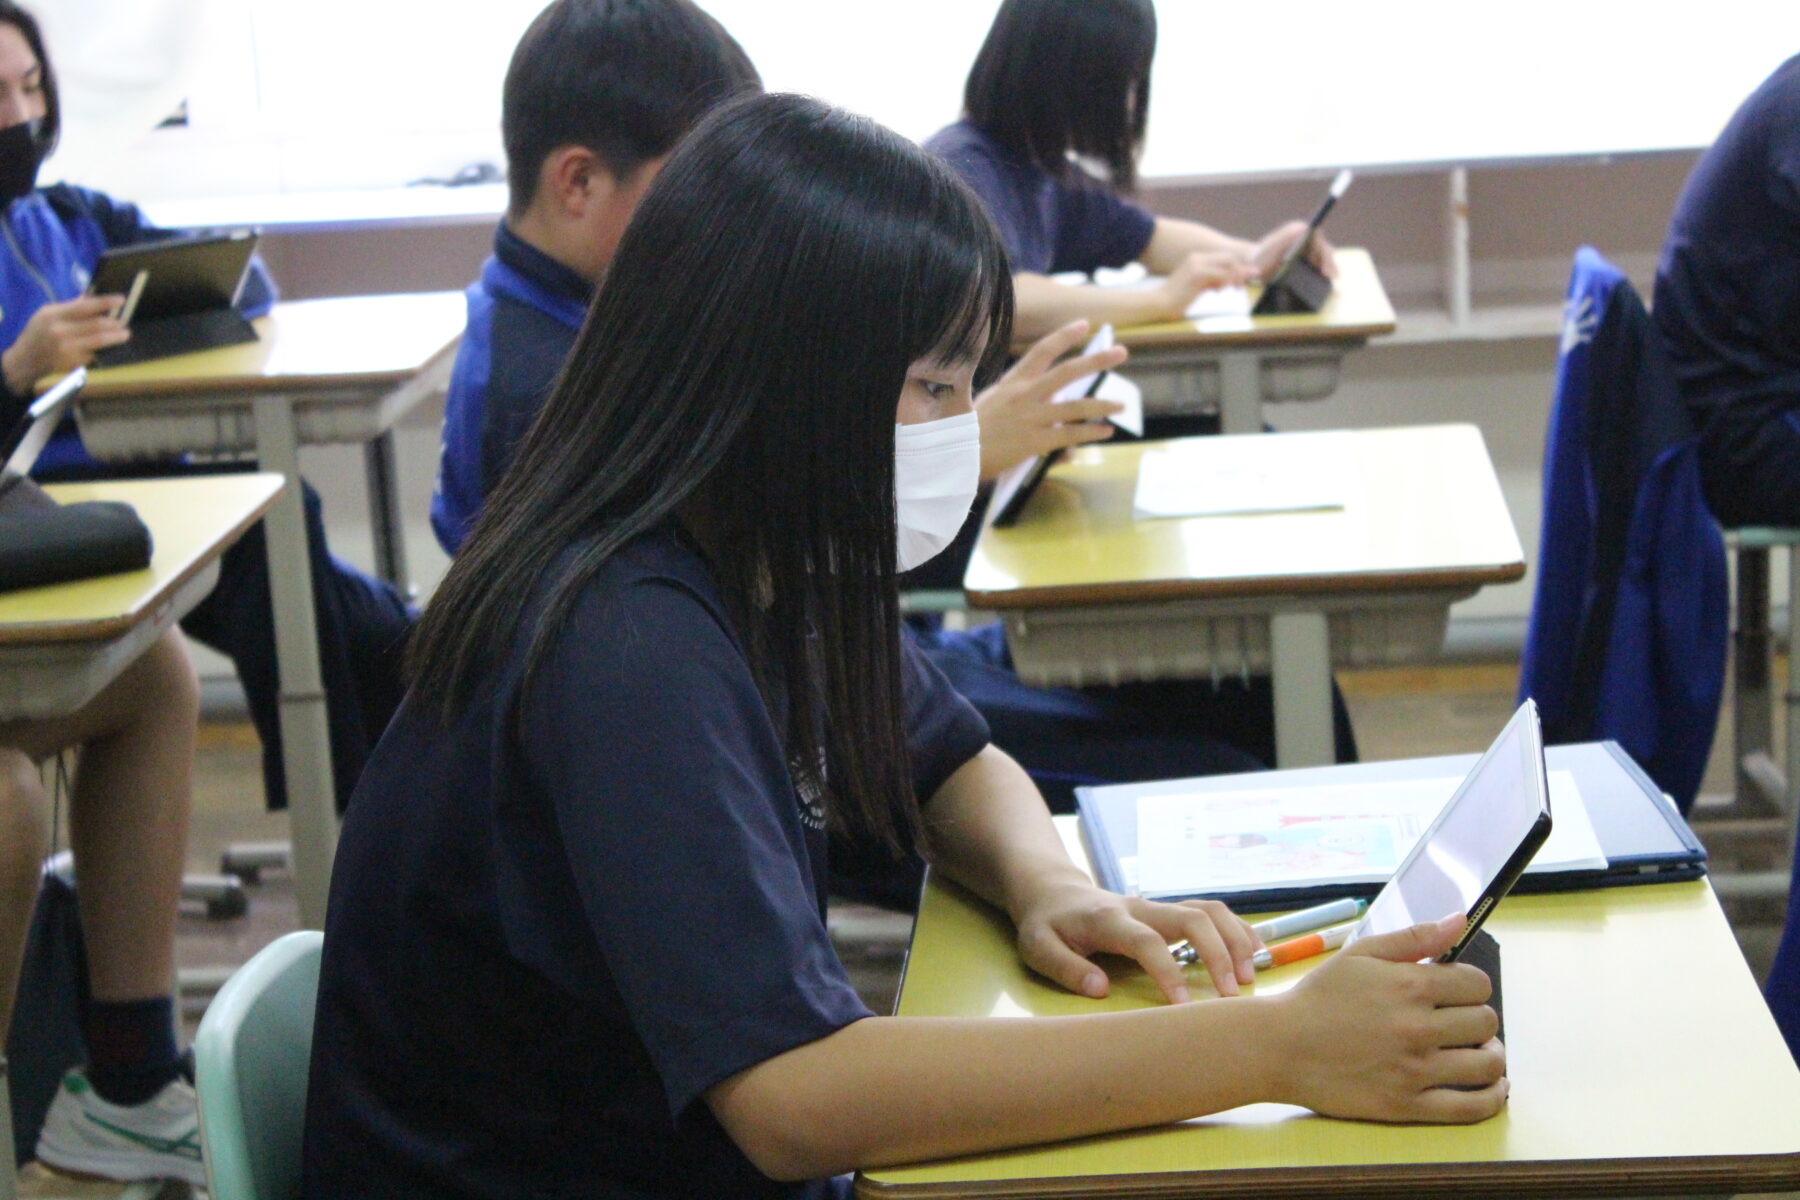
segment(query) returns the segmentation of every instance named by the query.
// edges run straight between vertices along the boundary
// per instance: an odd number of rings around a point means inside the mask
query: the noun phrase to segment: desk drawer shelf
[[[1017,672],[1023,681],[1038,686],[1108,686],[1159,679],[1218,679],[1266,674],[1271,671],[1271,617],[1276,611],[1325,612],[1334,669],[1396,665],[1433,659],[1440,652],[1447,628],[1450,604],[1474,594],[1474,587],[1435,592],[1392,595],[1370,593],[1325,599],[1198,601],[1155,606],[1124,605],[1011,612],[1003,617]]]

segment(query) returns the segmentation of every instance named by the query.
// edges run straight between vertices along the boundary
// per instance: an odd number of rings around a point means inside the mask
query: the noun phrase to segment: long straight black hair
[[[801,96],[769,95],[735,101],[705,119],[671,157],[628,226],[563,372],[423,618],[409,649],[415,698],[451,722],[515,647],[523,644],[527,677],[538,668],[584,584],[624,543],[675,518],[693,522],[765,701],[786,696],[785,750],[800,787],[822,796],[836,828],[899,846],[917,823],[905,750],[896,595],[895,409],[914,360],[978,361],[978,380],[993,376],[1008,348],[1012,300],[1004,248],[979,203],[940,163],[882,126]]]
[[[38,127],[38,141],[45,158],[54,151],[60,135],[60,99],[57,81],[37,20],[31,13],[12,0],[0,0],[0,23],[13,25],[21,33],[39,63],[41,83],[46,103],[46,112]]]
[[[1066,156],[1071,151],[1105,164],[1115,187],[1126,192],[1136,188],[1136,162],[1148,123],[1151,69],[1158,29],[1152,0],[1004,0],[966,80],[964,114],[976,126],[1021,158],[1057,177],[1071,169]]]

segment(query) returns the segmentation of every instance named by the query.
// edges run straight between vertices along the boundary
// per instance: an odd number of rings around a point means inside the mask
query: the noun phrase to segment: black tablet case
[[[59,505],[28,479],[19,479],[0,492],[0,592],[10,591],[141,569],[149,565],[153,549],[151,533],[128,503],[96,501]]]
[[[1706,852],[1679,813],[1621,747],[1611,741],[1549,747],[1545,753],[1548,771],[1569,770],[1575,777],[1609,867],[1523,875],[1514,890],[1523,894],[1695,879],[1706,874]],[[1125,892],[1118,857],[1137,853],[1136,803],[1140,796],[1167,793],[1304,787],[1322,784],[1462,776],[1475,764],[1478,754],[1442,757],[1075,789],[1080,823],[1099,882],[1110,891]],[[1382,885],[1374,884],[1281,888],[1201,897],[1225,900],[1236,910],[1249,912],[1293,909],[1349,895],[1374,897]]]

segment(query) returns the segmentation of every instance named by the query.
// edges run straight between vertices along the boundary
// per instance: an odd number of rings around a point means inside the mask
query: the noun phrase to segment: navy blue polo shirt
[[[341,830],[330,899],[305,1126],[304,1191],[308,1197],[814,1197],[828,1185],[776,1184],[755,1171],[700,1099],[707,1088],[749,1067],[868,1016],[835,955],[825,929],[826,837],[821,813],[795,789],[777,730],[785,723],[764,704],[702,556],[668,528],[627,544],[583,589],[533,681],[521,678],[525,629],[514,653],[452,727],[440,727],[409,697],[369,762]],[[989,741],[983,719],[910,647],[902,652],[909,748],[920,796],[929,796]]]
[[[1743,103],[1712,147],[1700,159],[1682,192],[1661,257],[1654,292],[1654,320],[1670,351],[1687,400],[1703,423],[1708,411],[1739,400],[1790,408],[1800,405],[1800,55],[1786,61]]]
[[[582,276],[524,241],[502,224],[496,232],[493,255],[484,263],[480,278],[466,290],[468,316],[448,386],[439,473],[431,505],[431,523],[442,548],[454,557],[489,493],[510,463],[514,451],[544,403],[581,326],[594,289]]]
[[[924,146],[954,169],[982,201],[1001,234],[1014,272],[1048,274],[1069,271],[1091,272],[1101,267],[1118,267],[1139,259],[1154,233],[1154,215],[1122,198],[1103,182],[1087,175],[1072,163],[1062,175],[1052,175],[1007,150],[971,123],[963,120],[935,134]]]

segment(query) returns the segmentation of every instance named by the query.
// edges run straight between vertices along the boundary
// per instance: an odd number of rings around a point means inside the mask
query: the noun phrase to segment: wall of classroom
[[[1560,303],[1573,250],[1588,241],[1614,258],[1647,293],[1669,213],[1696,155],[1679,153],[1607,162],[1471,169],[1468,177],[1474,314],[1467,328],[1453,328],[1443,311],[1448,176],[1441,172],[1362,175],[1330,225],[1339,243],[1369,246],[1400,317],[1398,333],[1347,357],[1338,393],[1324,401],[1271,407],[1267,417],[1282,430],[1448,422],[1473,422],[1484,432],[1529,560],[1535,558],[1539,524],[1540,463],[1557,343]],[[279,235],[265,241],[267,258],[289,297],[462,288],[486,255],[492,229],[478,225]],[[1304,181],[1150,188],[1144,197],[1157,211],[1203,219],[1248,234],[1312,207],[1319,185]],[[424,405],[409,416],[398,437],[409,563],[414,580],[427,595],[447,565],[429,530],[427,510],[437,456],[441,405]],[[304,469],[326,498],[333,550],[366,566],[371,560],[361,456],[357,449],[328,447],[303,450]],[[1516,655],[1529,607],[1532,575],[1519,584],[1489,589],[1454,608],[1449,652],[1460,655]],[[202,670],[223,675],[223,665],[212,660]]]

